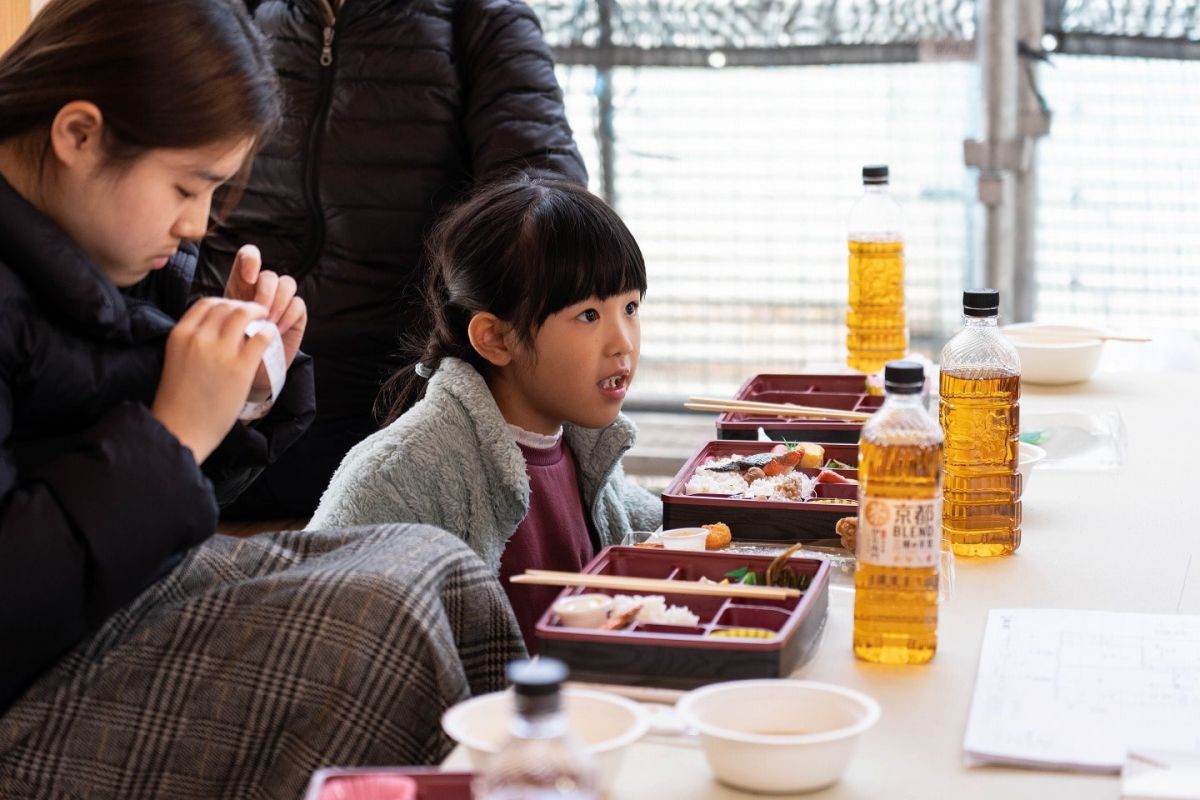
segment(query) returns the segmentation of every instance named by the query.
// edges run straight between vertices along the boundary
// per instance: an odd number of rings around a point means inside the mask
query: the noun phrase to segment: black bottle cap
[[[568,676],[568,669],[562,661],[550,658],[540,658],[536,660],[519,660],[510,663],[506,670],[506,675],[517,693],[534,696],[555,693]]]
[[[564,663],[555,659],[542,657],[535,660],[522,660],[511,662],[506,669],[506,676],[513,685],[517,710],[522,713],[529,714],[548,713],[558,710],[561,684],[567,679],[568,669]]]
[[[886,184],[889,180],[889,169],[887,165],[879,164],[867,165],[862,168],[862,178],[864,184]]]
[[[998,290],[987,288],[982,289],[968,290],[963,291],[963,313],[967,316],[980,317],[997,316],[999,307],[999,294]]]
[[[886,392],[900,394],[916,394],[922,391],[925,381],[924,367],[919,363],[912,361],[898,360],[886,363],[884,371],[884,384]]]

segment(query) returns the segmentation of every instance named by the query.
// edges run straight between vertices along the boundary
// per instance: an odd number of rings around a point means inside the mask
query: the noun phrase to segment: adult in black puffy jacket
[[[304,348],[315,360],[317,419],[308,433],[244,495],[232,511],[244,517],[307,517],[346,451],[378,427],[372,410],[383,381],[398,368],[402,338],[411,335],[422,341],[423,238],[438,213],[478,182],[520,169],[585,183],[586,172],[567,123],[551,58],[533,11],[521,0],[344,0],[337,9],[337,0],[263,0],[249,3],[267,39],[287,100],[284,127],[257,156],[247,190],[236,209],[204,244],[197,289],[204,294],[219,294],[237,249],[248,241],[260,246],[266,267],[294,277],[311,315]]]

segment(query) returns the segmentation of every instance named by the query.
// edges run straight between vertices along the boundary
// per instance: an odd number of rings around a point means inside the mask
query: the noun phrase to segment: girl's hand
[[[167,339],[163,371],[150,412],[192,452],[198,464],[206,459],[234,425],[249,393],[255,372],[270,341],[270,333],[262,332],[251,338],[245,337],[245,329],[250,320],[266,318],[270,310],[259,304],[204,297],[184,314]]]
[[[286,364],[290,366],[300,346],[307,323],[307,310],[303,299],[296,296],[297,284],[292,277],[261,269],[262,261],[260,250],[255,245],[243,245],[236,255],[225,290],[225,298],[257,303],[269,309],[267,319],[275,324],[279,330],[284,348]],[[254,381],[254,391],[264,396],[269,387],[265,370],[259,368]]]

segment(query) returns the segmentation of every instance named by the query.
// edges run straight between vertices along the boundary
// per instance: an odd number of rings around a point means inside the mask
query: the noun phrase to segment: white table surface
[[[1036,469],[1024,497],[1023,541],[1018,553],[1008,558],[957,561],[957,586],[940,611],[938,655],[923,667],[885,667],[856,661],[851,650],[852,591],[831,589],[828,624],[817,655],[793,677],[832,682],[862,690],[881,702],[882,721],[862,738],[842,782],[810,798],[1118,798],[1119,777],[964,765],[962,743],[988,609],[1007,607],[1084,608],[1159,613],[1200,613],[1200,535],[1194,522],[1200,472],[1191,460],[1200,454],[1200,434],[1195,429],[1200,373],[1189,371],[1132,371],[1138,351],[1120,353],[1122,371],[1102,371],[1090,382],[1069,388],[1023,387],[1023,414],[1066,410],[1101,411],[1120,409],[1128,435],[1127,463],[1123,468],[1101,471]],[[610,800],[719,799],[752,796],[716,784],[699,748],[644,741],[630,748]],[[446,761],[445,768],[470,768],[460,748]],[[1159,366],[1148,349],[1145,364]]]

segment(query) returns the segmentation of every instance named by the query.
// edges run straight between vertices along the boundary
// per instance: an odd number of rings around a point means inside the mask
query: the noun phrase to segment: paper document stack
[[[1135,614],[1084,610],[1025,609],[999,610],[990,611],[964,743],[968,757],[984,762],[1093,771],[1120,772],[1130,751],[1160,750],[1200,754],[1200,616]]]

